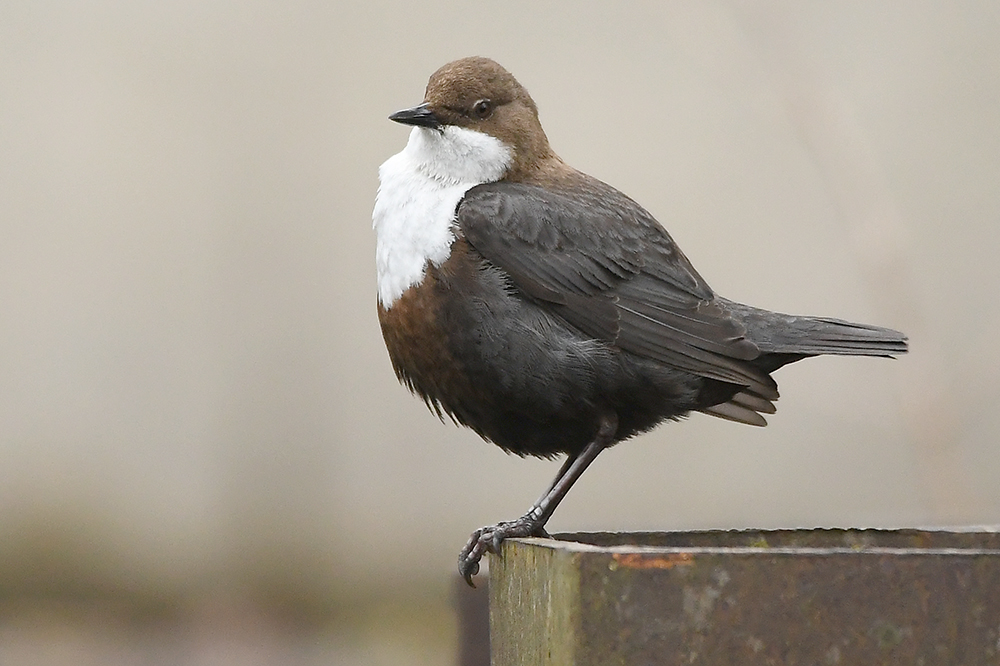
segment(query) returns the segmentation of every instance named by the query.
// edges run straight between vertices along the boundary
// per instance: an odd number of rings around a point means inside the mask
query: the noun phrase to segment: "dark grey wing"
[[[748,362],[761,354],[757,346],[745,338],[745,326],[726,309],[665,231],[644,209],[620,192],[589,177],[575,184],[572,194],[519,183],[487,184],[471,188],[457,208],[457,223],[468,242],[489,261],[508,273],[514,286],[533,299],[547,302],[562,318],[582,332],[631,352],[704,377],[746,386],[768,400],[778,397],[772,379]]]

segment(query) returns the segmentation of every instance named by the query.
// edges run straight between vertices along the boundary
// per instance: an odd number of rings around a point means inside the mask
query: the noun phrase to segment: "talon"
[[[479,573],[480,569],[479,561],[473,561],[471,562],[460,562],[459,568],[462,576],[467,584],[473,588],[477,588],[473,581],[473,576]]]
[[[481,570],[479,563],[486,552],[499,555],[503,541],[509,538],[531,536],[549,537],[548,533],[544,530],[543,523],[529,513],[514,521],[502,522],[492,526],[485,526],[473,532],[468,542],[461,552],[459,558],[459,572],[470,586],[475,587],[471,578]]]
[[[468,542],[461,552],[458,561],[458,566],[459,572],[469,586],[476,587],[472,580],[473,576],[479,573],[480,569],[480,561],[487,547],[487,542],[484,541],[483,534],[489,528],[480,528],[473,533]]]

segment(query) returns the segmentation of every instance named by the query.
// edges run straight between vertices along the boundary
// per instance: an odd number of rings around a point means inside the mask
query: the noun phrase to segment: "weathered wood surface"
[[[1000,665],[1000,533],[989,531],[952,532],[907,530],[803,530],[559,535],[557,539],[514,539],[504,543],[501,556],[490,560],[491,641],[493,666],[662,664],[761,665],[887,664]]]

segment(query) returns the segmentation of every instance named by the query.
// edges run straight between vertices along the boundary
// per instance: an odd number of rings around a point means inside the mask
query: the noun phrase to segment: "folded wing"
[[[457,208],[458,226],[470,244],[488,260],[508,273],[514,286],[533,299],[545,302],[569,323],[588,335],[625,350],[707,378],[744,386],[765,400],[777,399],[777,388],[768,374],[748,362],[762,354],[760,348],[746,337],[746,326],[715,295],[666,232],[644,209],[620,192],[583,175],[571,193],[518,183],[493,183],[472,188]]]

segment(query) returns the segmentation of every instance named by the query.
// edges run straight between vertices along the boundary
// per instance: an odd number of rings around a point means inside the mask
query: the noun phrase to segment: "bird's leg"
[[[542,495],[536,502],[529,511],[535,510],[552,491],[555,487],[565,475],[579,456],[579,454],[568,455],[552,481]],[[543,526],[539,526],[534,536],[550,538]],[[550,515],[554,509],[554,507],[549,511]]]
[[[602,417],[597,434],[578,454],[567,458],[550,486],[525,514],[518,519],[480,528],[473,533],[459,556],[459,571],[469,585],[473,587],[472,576],[479,572],[479,561],[486,552],[497,553],[503,540],[508,538],[532,536],[548,536],[544,529],[544,525],[575,482],[603,450],[612,443],[617,429],[617,415],[610,414]]]

